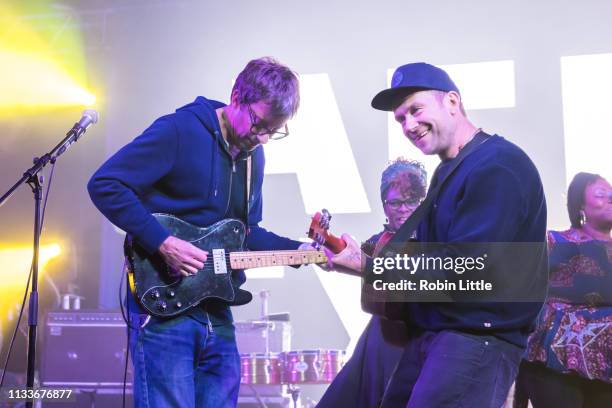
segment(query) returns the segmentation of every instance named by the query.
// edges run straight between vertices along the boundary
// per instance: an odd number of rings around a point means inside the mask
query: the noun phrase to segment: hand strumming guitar
[[[163,258],[169,267],[170,273],[173,277],[194,275],[200,269],[202,269],[209,253],[200,249],[188,242],[173,236],[169,236],[159,247],[159,251]]]

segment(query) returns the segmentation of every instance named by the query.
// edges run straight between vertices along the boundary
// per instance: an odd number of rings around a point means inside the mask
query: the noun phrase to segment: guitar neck
[[[233,252],[229,254],[230,265],[232,269],[246,269],[275,266],[285,266],[327,262],[327,258],[323,251],[303,250],[283,250],[281,251],[261,251]]]

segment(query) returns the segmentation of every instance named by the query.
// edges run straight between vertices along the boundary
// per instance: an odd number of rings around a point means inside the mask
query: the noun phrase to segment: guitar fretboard
[[[321,251],[306,250],[302,251],[294,250],[287,250],[285,251],[263,251],[241,252],[233,252],[229,254],[231,269],[245,269],[274,266],[284,266],[327,262],[327,256]]]

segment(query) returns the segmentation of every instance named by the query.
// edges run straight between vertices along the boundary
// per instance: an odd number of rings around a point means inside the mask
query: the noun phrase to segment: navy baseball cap
[[[371,106],[376,109],[386,111],[392,111],[399,96],[407,96],[415,92],[426,90],[438,90],[446,92],[454,91],[459,93],[458,88],[445,71],[427,63],[420,62],[403,65],[396,69],[393,75],[391,83],[391,88],[383,90],[376,95],[371,102]]]

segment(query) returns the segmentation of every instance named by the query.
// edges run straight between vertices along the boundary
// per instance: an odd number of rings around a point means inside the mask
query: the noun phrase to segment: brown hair
[[[299,92],[299,81],[296,74],[286,66],[281,64],[271,57],[264,57],[250,61],[238,76],[232,90],[232,94],[236,94],[239,104],[244,105],[264,101],[270,105],[272,115],[290,117],[296,114],[299,104],[300,99]]]

